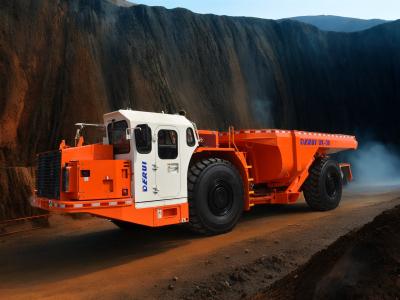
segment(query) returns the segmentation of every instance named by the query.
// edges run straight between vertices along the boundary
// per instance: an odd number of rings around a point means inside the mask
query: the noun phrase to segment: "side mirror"
[[[134,127],[136,128],[126,128],[126,140],[131,140],[132,138],[132,133],[133,131],[136,137],[141,136],[143,135],[142,128],[138,127]],[[146,132],[143,133],[146,134]]]
[[[144,134],[146,134],[141,130],[143,129],[139,127],[135,127],[134,129],[135,137],[142,137],[142,139]]]
[[[126,136],[126,140],[131,140],[132,136],[131,128],[126,128],[126,133],[125,131]]]

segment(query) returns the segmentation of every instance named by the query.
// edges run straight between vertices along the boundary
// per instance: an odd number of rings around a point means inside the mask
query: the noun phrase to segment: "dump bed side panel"
[[[306,169],[310,166],[316,154],[323,155],[349,149],[354,149],[358,146],[355,138],[351,136],[316,133],[297,131],[275,130],[245,130],[241,131],[237,131],[232,135],[225,133],[220,133],[220,145],[225,146],[230,143],[234,143],[240,151],[246,152],[248,162],[252,167],[252,174],[255,183],[262,183],[267,182],[276,184],[286,185],[290,183]]]

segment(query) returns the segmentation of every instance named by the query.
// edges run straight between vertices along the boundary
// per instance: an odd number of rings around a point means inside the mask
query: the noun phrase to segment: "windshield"
[[[128,126],[127,122],[124,120],[122,121],[113,122],[109,124],[108,124],[107,128],[108,134],[109,144],[113,145],[114,153],[115,154],[125,154],[130,152],[130,141],[126,139],[126,130]]]

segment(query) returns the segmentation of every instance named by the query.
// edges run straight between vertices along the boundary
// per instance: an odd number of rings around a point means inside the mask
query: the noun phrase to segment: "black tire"
[[[189,227],[195,232],[207,235],[221,234],[232,230],[240,218],[243,210],[244,202],[244,197],[243,184],[239,173],[230,162],[216,158],[204,159],[192,165],[189,170],[188,175],[189,224]]]
[[[317,211],[326,211],[334,209],[339,205],[342,194],[342,175],[338,164],[336,161],[325,158],[318,158],[313,163],[309,171],[309,175],[303,186],[303,191],[305,199],[310,208]]]

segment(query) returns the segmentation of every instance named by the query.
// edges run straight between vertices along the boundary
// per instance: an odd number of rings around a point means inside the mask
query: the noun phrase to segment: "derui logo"
[[[300,145],[315,145],[317,144],[317,140],[315,139],[300,139]]]
[[[325,140],[307,139],[300,139],[300,145],[307,145],[311,146],[319,144],[317,145],[321,146],[329,146],[330,144],[330,140]]]
[[[144,161],[142,161],[142,190],[143,192],[147,192],[148,191],[148,187],[147,170],[147,163]]]

